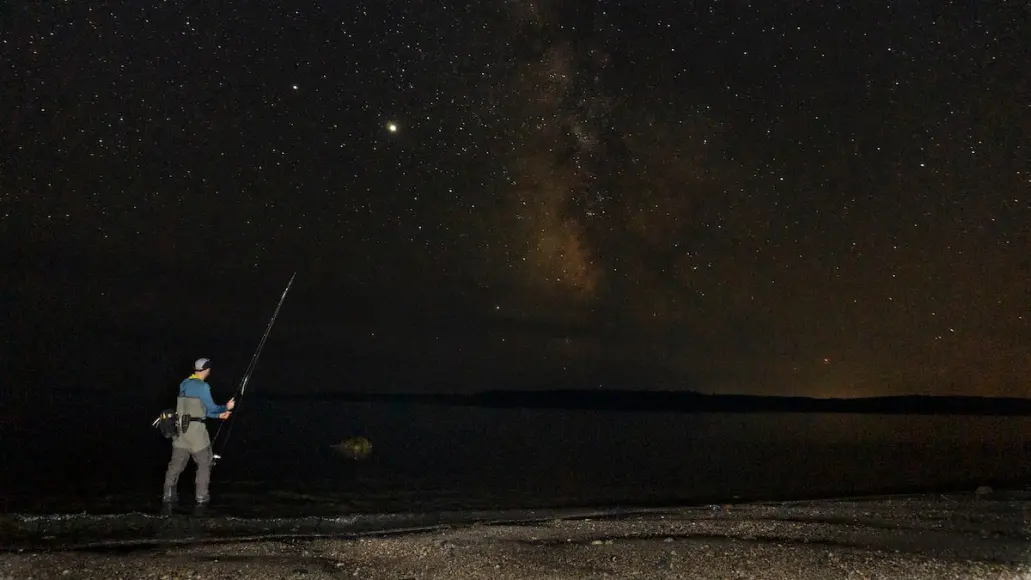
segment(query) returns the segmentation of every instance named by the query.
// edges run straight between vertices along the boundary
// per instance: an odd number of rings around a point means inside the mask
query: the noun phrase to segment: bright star
[[[394,123],[392,122],[387,124],[387,130],[392,133],[396,133],[398,130],[398,126]]]

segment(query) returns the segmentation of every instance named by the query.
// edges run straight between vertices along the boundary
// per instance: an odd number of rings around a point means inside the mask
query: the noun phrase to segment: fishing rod
[[[233,413],[227,420],[221,423],[212,441],[213,450],[223,428],[228,423],[230,424],[222,445],[223,451],[231,433],[236,410],[239,406],[246,389],[249,379],[255,368],[259,357],[270,334],[273,325],[297,273],[294,273],[283,292],[275,310],[241,380],[240,386],[232,398],[235,402]],[[212,464],[221,459],[221,454],[214,452]]]

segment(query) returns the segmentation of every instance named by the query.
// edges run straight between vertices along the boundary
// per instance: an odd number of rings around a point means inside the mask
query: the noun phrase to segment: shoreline
[[[80,578],[86,580],[120,578],[365,578],[372,579],[427,578],[907,578],[979,578],[1006,579],[1031,578],[1031,498],[1021,491],[980,494],[922,495],[881,498],[699,506],[649,510],[542,514],[524,521],[484,517],[417,528],[359,530],[321,537],[299,533],[293,537],[261,535],[167,537],[148,542],[145,538],[69,549],[42,549],[0,552],[0,578]]]

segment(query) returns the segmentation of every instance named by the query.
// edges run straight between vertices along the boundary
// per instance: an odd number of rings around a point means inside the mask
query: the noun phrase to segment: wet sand
[[[111,580],[117,578],[389,579],[478,578],[506,579],[529,578],[841,579],[1031,579],[1031,502],[1025,494],[1010,493],[981,496],[912,496],[873,499],[709,506],[650,510],[618,515],[573,515],[533,521],[482,521],[415,531],[372,532],[339,537],[234,537],[91,544],[77,549],[29,549],[0,553],[0,578],[74,578]]]

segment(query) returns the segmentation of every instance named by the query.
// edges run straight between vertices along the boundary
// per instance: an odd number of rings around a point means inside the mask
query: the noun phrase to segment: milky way
[[[495,380],[524,386],[621,384],[632,387],[847,396],[905,392],[1025,394],[1031,355],[1029,253],[1031,245],[1031,86],[1028,12],[1012,3],[936,9],[885,4],[798,8],[742,3],[655,4],[510,0],[465,7],[389,2],[297,7],[258,4],[232,8],[172,4],[108,7],[13,7],[4,18],[0,224],[9,276],[23,283],[7,289],[25,325],[37,311],[76,326],[83,320],[154,326],[161,310],[203,308],[218,329],[238,324],[240,280],[268,280],[296,269],[311,298],[294,323],[311,345],[332,325],[338,339],[325,350],[375,349],[386,358],[414,358],[443,375],[458,366],[478,369],[470,381]],[[221,276],[190,287],[212,293],[193,307],[162,280],[194,276],[198,263],[216,264]]]

